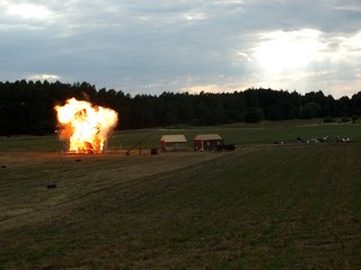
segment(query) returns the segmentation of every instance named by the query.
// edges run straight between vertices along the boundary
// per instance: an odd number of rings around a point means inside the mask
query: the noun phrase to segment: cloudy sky
[[[361,0],[355,0],[206,0],[38,0],[0,0],[0,81],[23,79],[42,80],[69,82],[86,81],[99,88],[103,87],[121,90],[131,94],[140,93],[158,94],[164,91],[224,91],[243,90],[250,87],[262,87],[303,92],[320,90],[336,96],[351,95],[361,89]]]

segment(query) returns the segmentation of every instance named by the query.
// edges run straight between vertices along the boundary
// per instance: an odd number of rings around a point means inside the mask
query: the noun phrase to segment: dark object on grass
[[[351,117],[352,120],[352,123],[356,123],[359,119],[358,115],[354,115],[356,114],[352,115],[352,119]]]
[[[3,169],[8,167],[5,165],[1,165],[2,170]]]
[[[234,151],[236,148],[234,144],[230,144],[228,145],[217,145],[216,150],[217,151]]]
[[[336,122],[335,118],[328,116],[324,118],[323,121],[325,123],[335,123]]]
[[[282,140],[277,140],[279,141],[274,141],[273,144],[284,144],[284,141]]]
[[[158,149],[156,148],[151,148],[151,155],[157,155],[158,153]]]
[[[223,150],[232,151],[234,151],[236,148],[234,144],[226,144],[228,145],[224,145],[222,146]]]
[[[308,143],[306,144],[310,143],[311,140],[308,138],[297,137],[297,141],[301,142],[302,143]]]
[[[55,184],[48,184],[47,187],[47,189],[53,189],[57,187],[57,185]]]
[[[77,159],[74,161],[78,162],[83,161],[81,159]]]

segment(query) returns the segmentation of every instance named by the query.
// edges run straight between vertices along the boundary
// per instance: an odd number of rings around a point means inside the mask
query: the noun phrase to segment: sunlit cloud
[[[251,87],[261,87],[279,89],[290,89],[305,92],[313,90],[325,89],[336,96],[350,93],[352,89],[357,89],[361,86],[360,75],[360,65],[359,60],[361,56],[361,32],[349,33],[328,33],[315,29],[299,29],[301,30],[288,31],[280,30],[265,32],[255,33],[254,37],[249,49],[236,51],[235,58],[240,62],[239,66],[247,67],[255,72],[248,74],[242,84]]]
[[[196,85],[188,87],[181,88],[180,91],[182,92],[186,92],[194,94],[199,94],[200,92],[215,93],[219,92],[223,92],[220,86],[213,84],[209,84],[211,85]]]
[[[352,36],[348,39],[345,40],[344,44],[346,48],[347,49],[353,53],[361,53],[361,32],[358,32],[356,35]]]
[[[290,69],[305,68],[310,63],[316,59],[318,52],[322,50],[324,45],[319,40],[321,32],[313,29],[304,29],[297,31],[290,31],[288,32],[279,30],[260,34],[259,40],[261,40],[253,50],[253,56],[257,62],[266,73],[276,73],[284,71],[286,69]]]
[[[211,93],[224,93],[244,90],[250,88],[254,86],[253,84],[245,80],[241,81],[235,78],[227,76],[223,74],[219,74],[217,77],[213,78],[203,79],[205,78],[194,78],[190,77],[187,82],[183,82],[188,86],[184,86],[179,89],[180,92],[186,92],[194,94],[199,94],[200,92]],[[212,81],[213,83],[207,85],[206,81]]]
[[[60,76],[52,74],[32,74],[27,77],[27,80],[36,81],[45,81],[45,80],[49,82],[53,82],[58,81],[61,79]]]
[[[183,18],[189,21],[195,21],[204,20],[208,18],[206,14],[197,12],[195,13],[189,12],[191,13],[187,13],[183,15]]]
[[[240,61],[245,60],[247,60],[245,61],[251,62],[253,61],[251,56],[247,53],[243,52],[237,52],[236,55],[242,60]]]
[[[50,18],[53,14],[54,13],[47,8],[47,7],[40,5],[28,3],[20,4],[14,4],[6,3],[6,10],[9,15],[18,16],[24,19],[46,19]]]

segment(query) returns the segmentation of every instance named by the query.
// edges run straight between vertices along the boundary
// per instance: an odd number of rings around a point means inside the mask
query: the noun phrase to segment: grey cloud
[[[159,0],[155,1],[127,0],[122,1],[108,0],[29,1],[11,1],[11,3],[34,3],[45,6],[54,13],[50,21],[28,20],[0,12],[0,32],[3,37],[0,42],[0,61],[4,63],[0,69],[0,80],[19,79],[27,74],[54,74],[68,81],[81,81],[86,80],[101,87],[118,88],[130,92],[138,91],[157,93],[163,90],[177,90],[193,84],[215,85],[230,84],[235,85],[256,77],[258,70],[247,58],[238,57],[237,52],[247,52],[256,46],[259,41],[258,33],[279,30],[298,30],[306,28],[320,30],[327,35],[327,52],[339,50],[340,42],[331,37],[353,35],[361,28],[361,17],[356,9],[359,5],[357,1],[350,1],[347,9],[340,1],[333,0],[309,1],[288,1],[284,0],[272,1],[248,0],[241,1],[233,0],[219,1],[191,0],[175,1]],[[346,77],[345,72],[337,69],[337,77]],[[321,65],[313,68],[321,71],[329,67]],[[318,77],[318,81],[330,82],[327,77]],[[352,66],[347,69],[353,69],[361,67]],[[310,79],[310,84],[316,82]]]

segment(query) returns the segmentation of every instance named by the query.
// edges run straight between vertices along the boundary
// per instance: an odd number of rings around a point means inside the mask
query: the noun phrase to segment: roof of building
[[[168,142],[172,143],[171,142],[177,143],[175,142],[179,143],[178,142],[186,143],[187,141],[186,137],[183,135],[163,135],[160,140],[161,141]]]
[[[194,139],[195,140],[222,140],[222,137],[218,134],[199,134],[201,135],[197,135]]]

